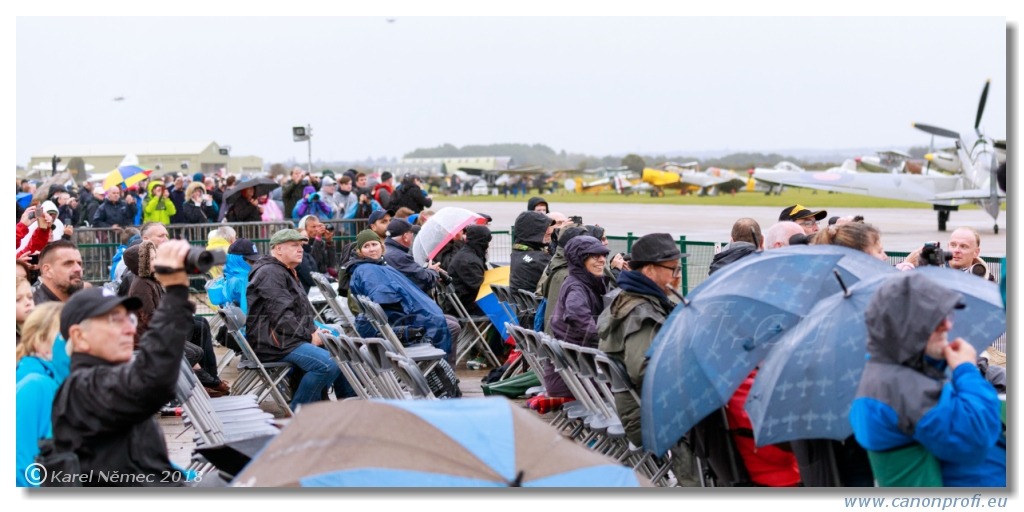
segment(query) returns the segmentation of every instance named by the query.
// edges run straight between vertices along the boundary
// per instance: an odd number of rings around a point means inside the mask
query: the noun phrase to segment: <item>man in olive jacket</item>
[[[609,305],[598,318],[599,349],[624,363],[637,395],[640,396],[647,364],[646,354],[651,343],[675,305],[668,297],[673,291],[672,284],[681,274],[681,259],[687,255],[681,253],[671,235],[664,233],[643,235],[633,246],[629,270],[620,272],[618,279],[619,292],[615,294]],[[640,404],[636,402],[628,392],[615,393],[616,407],[629,440],[638,447],[642,445]],[[673,448],[673,470],[680,486],[700,486],[693,463],[693,453],[681,442]]]

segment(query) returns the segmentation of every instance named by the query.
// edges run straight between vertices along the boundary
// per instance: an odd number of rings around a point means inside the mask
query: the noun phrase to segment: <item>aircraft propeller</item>
[[[974,127],[979,139],[982,135],[979,129],[980,124],[986,103],[986,102],[991,80],[987,80],[982,92],[980,100],[976,117],[976,121]]]

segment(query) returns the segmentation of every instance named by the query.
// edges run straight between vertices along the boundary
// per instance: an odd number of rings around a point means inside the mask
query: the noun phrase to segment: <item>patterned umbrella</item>
[[[307,405],[231,484],[237,487],[504,487],[508,486],[541,487],[610,487],[650,485],[629,468],[584,448],[565,438],[539,418],[502,397],[456,400],[351,400]]]

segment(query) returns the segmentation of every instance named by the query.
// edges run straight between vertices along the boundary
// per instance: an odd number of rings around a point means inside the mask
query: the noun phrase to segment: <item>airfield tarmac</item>
[[[585,223],[601,225],[611,236],[625,236],[629,231],[638,236],[655,232],[666,232],[676,236],[683,235],[694,241],[729,242],[732,224],[739,218],[748,217],[759,221],[763,232],[777,221],[781,207],[739,207],[735,206],[598,203],[558,203],[558,195],[546,196],[552,209],[568,216],[580,215]],[[841,208],[828,211],[829,216],[863,215],[866,221],[881,229],[883,247],[888,251],[910,252],[921,247],[925,242],[938,240],[945,247],[953,230],[960,227],[973,227],[981,235],[981,252],[983,256],[1001,257],[1006,255],[1007,235],[1007,216],[1005,211],[1000,212],[998,222],[1000,229],[998,234],[993,234],[993,219],[981,209],[951,212],[946,232],[938,232],[936,211],[922,209],[885,208]],[[528,196],[520,202],[494,202],[460,201],[456,198],[436,197],[432,209],[437,210],[446,206],[460,207],[490,215],[494,219],[491,225],[494,230],[506,230],[514,224],[516,216],[524,210]],[[804,205],[813,209],[813,205]]]

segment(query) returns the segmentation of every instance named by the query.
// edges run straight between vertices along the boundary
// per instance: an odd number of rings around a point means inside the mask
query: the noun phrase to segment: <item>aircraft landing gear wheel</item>
[[[994,233],[997,234],[999,233],[999,228],[998,224],[995,224],[994,227]]]
[[[949,211],[941,210],[938,213],[938,230],[942,232],[946,232],[946,225],[949,218]]]

